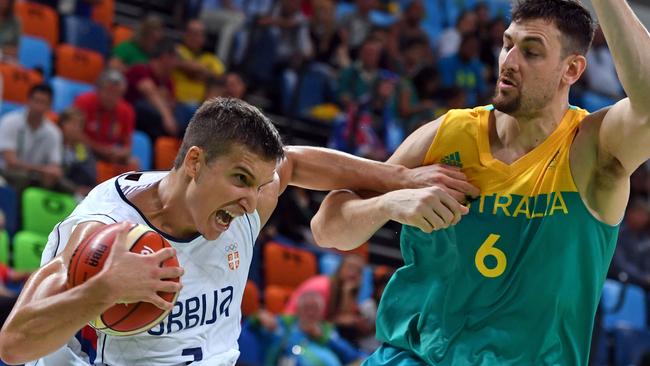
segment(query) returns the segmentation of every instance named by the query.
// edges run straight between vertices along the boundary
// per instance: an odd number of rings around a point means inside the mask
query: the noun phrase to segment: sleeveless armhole
[[[435,150],[438,145],[440,140],[442,139],[441,135],[445,125],[447,124],[453,111],[448,111],[445,115],[439,126],[433,139],[428,149],[424,159],[421,165],[430,165],[434,163],[434,154]]]

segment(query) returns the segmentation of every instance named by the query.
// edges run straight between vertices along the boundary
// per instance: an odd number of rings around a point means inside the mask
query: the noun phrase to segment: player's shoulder
[[[490,112],[494,110],[494,105],[485,105],[483,106],[477,106],[472,108],[452,109],[446,112],[441,118],[442,122],[450,122],[452,121],[458,123],[478,123],[482,117],[489,115]]]

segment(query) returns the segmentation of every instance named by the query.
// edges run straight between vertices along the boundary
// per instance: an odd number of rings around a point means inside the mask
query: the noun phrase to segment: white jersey
[[[116,337],[97,332],[98,338],[95,345],[88,343],[94,341],[95,332],[89,337],[79,334],[60,350],[28,365],[41,366],[50,366],[91,364],[116,366],[187,365],[234,365],[239,355],[237,340],[240,334],[241,303],[253,252],[253,247],[260,230],[260,219],[257,212],[235,218],[226,232],[222,233],[217,240],[209,241],[201,236],[185,241],[176,239],[157,230],[127,198],[130,193],[147,188],[164,177],[168,172],[147,172],[143,173],[129,173],[100,184],[77,207],[67,219],[58,224],[50,235],[42,257],[43,265],[62,252],[74,227],[81,222],[98,221],[108,224],[126,221],[147,225],[162,234],[176,250],[178,259],[185,272],[182,278],[183,287],[173,309],[165,320],[147,332],[132,336]],[[89,329],[84,329],[87,336]]]

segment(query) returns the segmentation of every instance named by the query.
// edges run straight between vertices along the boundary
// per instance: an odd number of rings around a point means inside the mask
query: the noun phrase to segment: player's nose
[[[506,54],[502,64],[502,71],[507,70],[518,71],[518,66],[520,54],[520,49],[516,46],[512,48],[506,53]]]
[[[258,190],[252,187],[246,191],[246,195],[242,197],[239,201],[239,203],[247,213],[251,214],[256,210],[259,193]]]

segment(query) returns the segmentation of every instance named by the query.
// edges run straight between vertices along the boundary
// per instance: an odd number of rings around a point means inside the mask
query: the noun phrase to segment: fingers
[[[180,291],[182,287],[182,286],[179,282],[171,281],[159,281],[158,285],[156,287],[156,292],[162,292],[175,293]]]
[[[172,309],[174,304],[170,302],[168,302],[158,295],[156,293],[145,301],[151,303],[155,306],[163,310],[170,310]]]
[[[425,211],[422,216],[427,223],[431,226],[431,230],[428,232],[435,230],[437,230],[441,228],[446,226],[444,220],[436,213],[434,208],[432,208]]]
[[[118,232],[113,242],[112,251],[126,252],[130,250],[124,245],[123,245],[126,241],[127,235],[131,228],[131,224],[127,222],[123,222],[119,224]]]
[[[442,165],[438,165],[439,169],[443,171],[448,177],[450,177],[461,180],[467,180],[467,176],[463,173],[459,167],[441,164]]]
[[[184,273],[184,269],[180,267],[162,267],[159,271],[159,276],[157,276],[161,279],[173,279],[181,277]]]
[[[441,176],[441,182],[446,186],[451,189],[464,193],[464,196],[478,197],[480,194],[480,190],[476,187],[471,184],[464,179],[456,178],[449,176]],[[459,202],[462,202],[466,199],[463,197]]]
[[[422,231],[426,233],[430,233],[434,231],[435,229],[434,225],[430,222],[423,216],[419,216],[414,218],[413,217],[412,221],[407,223],[409,225],[414,226],[418,228]]]
[[[175,249],[171,247],[167,247],[147,256],[151,258],[157,263],[161,263],[167,260],[168,259],[172,258],[176,255],[176,251]]]

